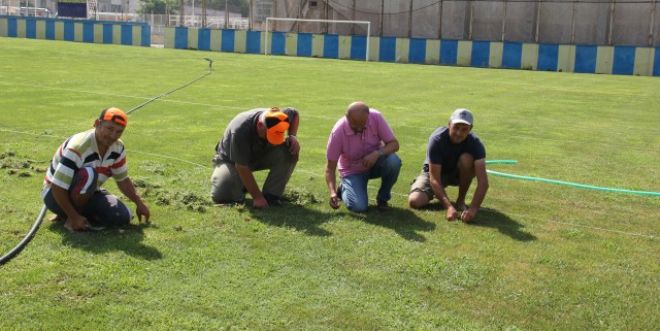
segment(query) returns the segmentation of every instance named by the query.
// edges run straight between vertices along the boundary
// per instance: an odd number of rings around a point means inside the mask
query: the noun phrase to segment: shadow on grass
[[[519,241],[532,241],[537,239],[535,236],[523,230],[524,226],[512,219],[508,216],[496,210],[487,208],[481,208],[473,221],[467,224],[473,226],[496,228],[499,232]]]
[[[403,208],[391,207],[384,211],[379,210],[374,207],[370,207],[368,211],[364,214],[356,213],[350,213],[356,217],[362,219],[367,223],[392,229],[398,234],[406,240],[422,242],[426,241],[425,237],[418,233],[418,231],[431,231],[435,229],[436,225],[417,216],[412,210]]]
[[[301,206],[288,203],[281,207],[271,207],[264,209],[245,208],[252,217],[260,222],[273,226],[294,228],[297,231],[303,232],[309,235],[320,236],[330,236],[331,232],[319,227],[324,223],[337,215],[323,213],[318,211]],[[247,203],[251,206],[251,200]]]
[[[50,223],[49,230],[62,234],[62,244],[95,253],[103,253],[113,251],[122,251],[130,256],[147,260],[156,260],[162,258],[162,254],[156,248],[145,245],[141,243],[144,237],[144,228],[153,227],[153,225],[137,224],[131,224],[122,228],[110,228],[98,231],[82,232],[73,233],[63,227],[63,223]]]

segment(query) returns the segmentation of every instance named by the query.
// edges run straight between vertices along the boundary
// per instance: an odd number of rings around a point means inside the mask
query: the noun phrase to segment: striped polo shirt
[[[122,141],[118,140],[111,145],[103,158],[99,155],[97,143],[95,137],[95,129],[91,129],[77,134],[70,137],[58,148],[53,157],[44,182],[44,188],[50,188],[51,183],[66,190],[70,187],[74,175],[78,169],[87,166],[94,168],[98,174],[98,188],[111,176],[118,182],[128,178],[125,148]]]

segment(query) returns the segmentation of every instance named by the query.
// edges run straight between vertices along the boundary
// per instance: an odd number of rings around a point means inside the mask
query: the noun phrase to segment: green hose
[[[538,177],[524,176],[505,173],[491,170],[487,170],[487,173],[497,176],[511,179],[515,179],[546,183],[567,186],[577,188],[600,191],[615,193],[621,193],[645,196],[653,196],[660,197],[660,192],[644,191],[633,190],[613,188],[590,185],[570,182],[566,181],[542,178]],[[488,160],[485,164],[516,164],[517,160]]]

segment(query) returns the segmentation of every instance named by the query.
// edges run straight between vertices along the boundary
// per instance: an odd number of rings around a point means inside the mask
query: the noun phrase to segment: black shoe
[[[281,207],[285,201],[282,197],[279,197],[272,194],[267,193],[263,193],[264,197],[268,203],[269,206],[276,207]]]
[[[387,201],[378,200],[377,202],[377,206],[378,210],[382,211],[386,211],[389,210],[389,205]]]

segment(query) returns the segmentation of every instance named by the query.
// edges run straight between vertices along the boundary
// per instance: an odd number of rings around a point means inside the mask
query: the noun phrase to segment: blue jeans
[[[399,157],[395,154],[389,154],[391,155],[381,156],[373,167],[368,171],[364,173],[350,175],[341,178],[341,199],[350,211],[359,212],[363,212],[367,210],[368,206],[368,199],[367,184],[370,179],[381,178],[381,185],[377,195],[377,201],[382,202],[388,202],[391,198],[391,190],[397,180],[402,163]]]

